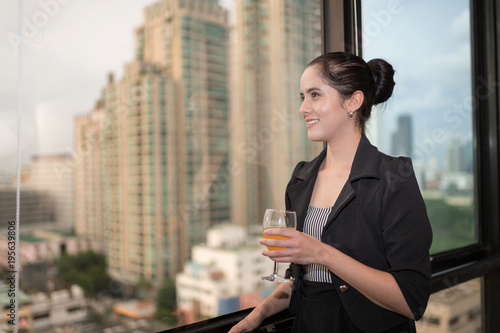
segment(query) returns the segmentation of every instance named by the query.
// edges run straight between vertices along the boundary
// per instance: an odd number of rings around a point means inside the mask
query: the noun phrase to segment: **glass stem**
[[[278,275],[278,262],[275,261],[274,264],[274,271],[273,275],[276,276]]]

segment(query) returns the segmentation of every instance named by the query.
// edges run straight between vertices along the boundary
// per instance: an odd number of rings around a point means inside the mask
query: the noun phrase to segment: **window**
[[[359,50],[361,38],[365,59],[374,56],[388,58],[401,68],[400,84],[407,92],[399,90],[401,97],[388,104],[376,126],[407,127],[413,114],[397,116],[390,113],[406,113],[415,106],[421,107],[418,115],[425,124],[425,128],[412,131],[414,138],[414,163],[417,168],[419,160],[433,159],[439,166],[437,154],[448,159],[446,170],[441,171],[443,200],[429,196],[426,182],[420,183],[426,201],[434,232],[434,242],[432,248],[433,290],[437,292],[474,278],[483,276],[482,288],[478,288],[477,296],[483,299],[485,320],[482,324],[484,331],[496,331],[499,325],[490,307],[498,306],[490,294],[500,286],[492,280],[499,268],[499,213],[497,205],[499,189],[498,170],[498,92],[497,85],[498,69],[492,47],[499,44],[492,34],[498,13],[493,8],[493,1],[478,3],[471,1],[438,2],[422,1],[417,3],[391,1],[381,2],[363,1],[363,31],[349,37],[346,43],[353,50]],[[434,120],[425,122],[425,109],[431,109],[437,106],[441,107],[433,113]],[[385,136],[398,135],[398,131],[384,127]],[[406,105],[403,100],[417,93],[419,98]],[[415,85],[412,78],[417,70],[421,86]],[[437,169],[430,165],[426,165],[424,174]],[[426,71],[425,61],[436,67],[430,71]],[[424,103],[429,94],[434,94],[432,103]],[[458,67],[453,73],[445,74],[453,65]],[[360,27],[358,18],[352,21],[354,26]],[[460,96],[452,97],[454,91],[462,91]],[[411,69],[405,74],[405,68],[411,61]],[[446,50],[440,49],[444,45],[448,45]],[[458,168],[467,171],[457,173]],[[419,21],[418,28],[412,24]],[[454,11],[454,17],[447,16]],[[421,139],[415,141],[417,134]],[[418,30],[418,36],[413,34]]]
[[[84,2],[25,3],[20,33],[14,3],[1,5],[3,41],[0,45],[3,65],[0,155],[0,189],[2,196],[13,194],[18,171],[23,189],[20,222],[34,231],[47,221],[51,230],[44,230],[45,238],[63,237],[52,230],[69,230],[69,237],[86,237],[89,245],[81,247],[106,254],[110,282],[92,297],[144,297],[159,289],[172,301],[175,287],[193,286],[185,281],[205,278],[211,260],[204,250],[195,255],[192,245],[209,244],[207,233],[223,222],[250,227],[243,240],[251,242],[259,235],[263,208],[283,206],[283,189],[297,160],[308,160],[320,150],[298,126],[298,79],[306,63],[323,51],[344,49],[363,53],[364,58],[383,57],[392,62],[398,72],[397,92],[385,109],[378,110],[370,129],[371,138],[385,153],[412,155],[434,228],[433,261],[433,291],[438,292],[480,276],[483,308],[472,309],[464,316],[478,320],[484,312],[483,330],[500,331],[494,312],[500,305],[493,295],[500,290],[499,191],[498,45],[499,8],[494,1],[364,1],[361,11],[361,0],[284,0],[285,8],[268,7],[269,1],[241,1],[181,0],[181,13],[159,18],[159,14],[170,10],[170,2],[155,0],[125,1],[117,11],[114,5],[91,0]],[[200,296],[178,293],[180,323],[162,321],[153,331],[198,320],[202,317]],[[242,289],[247,307],[269,292],[267,284],[250,279],[246,284],[227,289],[228,309],[236,303],[234,290]],[[16,154],[18,80],[22,80],[22,118],[21,169],[17,171]],[[261,275],[273,266],[269,261],[256,262],[255,274]],[[35,168],[47,168],[56,179],[48,183]],[[158,314],[158,318],[172,318],[173,302],[161,305],[169,314]],[[254,285],[265,290],[258,295],[243,290],[244,285]],[[40,254],[51,268],[58,254]],[[148,234],[148,254],[139,251],[145,240],[140,234]],[[149,77],[147,95],[137,88]],[[22,59],[23,77],[18,76],[17,62]],[[69,255],[75,249],[68,245],[65,249]],[[31,232],[22,231],[27,240]],[[248,273],[238,277],[244,282]],[[274,43],[279,36],[283,44]]]
[[[474,93],[471,80],[472,74],[470,16],[469,1],[454,1],[453,6],[446,2],[421,1],[412,3],[400,2],[396,6],[394,1],[363,1],[363,55],[365,59],[384,58],[396,69],[394,96],[381,108],[375,108],[367,132],[379,149],[391,155],[402,155],[411,157],[419,185],[424,198],[433,230],[432,254],[467,246],[478,243],[475,191],[475,166],[473,146],[474,131],[473,122]],[[419,22],[419,28],[415,25],[408,22]]]

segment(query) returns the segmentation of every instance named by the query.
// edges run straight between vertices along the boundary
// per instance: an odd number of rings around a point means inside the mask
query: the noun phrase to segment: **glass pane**
[[[134,329],[150,332],[254,306],[277,285],[259,279],[272,271],[273,261],[263,259],[256,237],[261,237],[264,209],[284,207],[284,190],[296,162],[313,158],[323,145],[310,143],[300,114],[299,79],[307,63],[321,53],[320,0],[188,0],[82,1],[51,0],[25,3],[19,32],[16,2],[0,3],[3,38],[0,42],[2,66],[0,80],[2,98],[0,130],[0,212],[5,220],[15,220],[16,128],[18,57],[22,54],[23,74],[21,225],[22,291],[32,301],[31,316],[22,320],[38,332],[53,332],[56,326],[84,327],[88,331]],[[56,323],[51,321],[50,297],[68,301],[68,315]]]
[[[416,322],[417,331],[420,333],[445,333],[449,332],[460,333],[478,333],[482,332],[481,311],[481,281],[479,278],[455,286],[431,295],[426,312],[422,318]]]
[[[431,253],[434,254],[472,244],[478,240],[475,217],[473,139],[472,113],[475,98],[481,98],[471,90],[471,76],[470,14],[468,1],[425,1],[408,2],[386,1],[363,1],[363,51],[365,59],[384,58],[392,64],[396,70],[394,95],[384,107],[374,109],[367,134],[380,150],[392,155],[403,155],[412,157],[415,170],[426,204],[434,235]]]

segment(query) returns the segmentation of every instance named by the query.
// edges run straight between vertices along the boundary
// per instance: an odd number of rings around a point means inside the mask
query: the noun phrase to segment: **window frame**
[[[475,191],[476,201],[477,244],[439,253],[431,256],[432,274],[432,293],[436,292],[478,277],[482,277],[482,332],[500,332],[500,323],[497,319],[499,314],[500,300],[494,296],[496,291],[500,290],[500,210],[498,206],[500,188],[499,171],[499,134],[500,130],[499,117],[499,102],[500,56],[499,52],[500,44],[498,32],[500,28],[500,6],[494,0],[470,1],[471,25],[472,89],[475,105],[473,114],[475,171],[476,187]],[[356,19],[351,17],[351,22],[358,23],[345,28],[345,33],[346,50],[361,55],[361,50],[349,50],[349,45],[363,45],[357,39],[361,38],[361,0],[343,0],[344,6],[352,9],[344,12],[360,16]],[[488,88],[488,95],[482,95],[480,89]],[[325,45],[335,45],[335,42],[326,40]],[[359,29],[357,34],[352,33],[352,29]],[[323,3],[330,3],[335,0],[324,0]]]

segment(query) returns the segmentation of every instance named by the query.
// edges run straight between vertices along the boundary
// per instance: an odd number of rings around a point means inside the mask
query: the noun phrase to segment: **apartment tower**
[[[104,104],[102,98],[96,104],[92,113],[77,116],[75,120],[75,160],[74,177],[75,191],[74,196],[75,200],[74,204],[75,214],[75,232],[80,235],[96,240],[104,244],[106,239],[107,231],[104,215],[103,204],[103,193],[104,189],[103,184],[104,179],[103,174],[103,155],[104,139],[103,134]]]
[[[207,227],[229,220],[229,199],[228,154],[229,147],[227,19],[227,12],[214,0],[163,0],[146,7],[144,24],[136,29],[135,59],[126,65],[123,79],[118,82],[110,80],[102,93],[102,103],[92,113],[102,112],[101,133],[102,152],[100,156],[102,163],[100,193],[91,200],[102,199],[101,220],[106,236],[108,263],[111,276],[131,286],[143,278],[158,285],[165,276],[173,276],[189,258],[189,251],[192,245],[204,242]],[[82,225],[97,223],[86,219]],[[92,227],[78,229],[83,234]],[[82,159],[92,158],[82,153]],[[86,163],[79,163],[79,167],[85,168]]]

